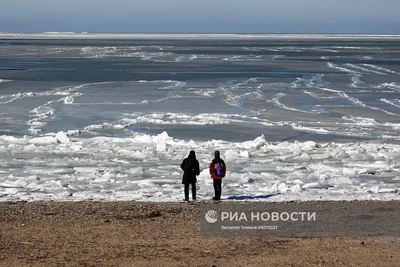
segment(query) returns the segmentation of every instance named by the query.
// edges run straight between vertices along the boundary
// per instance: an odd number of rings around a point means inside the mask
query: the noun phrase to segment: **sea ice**
[[[223,182],[223,196],[252,196],[272,194],[270,198],[263,198],[264,201],[306,200],[400,199],[398,178],[400,174],[400,145],[375,142],[363,142],[338,144],[334,143],[298,142],[268,142],[263,135],[251,141],[239,142],[231,142],[219,140],[203,141],[187,141],[174,139],[165,132],[158,135],[150,135],[135,133],[130,138],[110,137],[79,138],[59,132],[48,136],[19,138],[8,136],[0,136],[0,151],[2,155],[0,167],[0,201],[16,201],[20,200],[33,201],[70,201],[93,200],[105,201],[118,200],[157,201],[176,201],[182,198],[181,172],[180,163],[191,149],[195,150],[201,166],[201,172],[198,178],[198,199],[210,199],[213,194],[212,182],[208,169],[214,150],[219,149],[228,167],[227,175]]]

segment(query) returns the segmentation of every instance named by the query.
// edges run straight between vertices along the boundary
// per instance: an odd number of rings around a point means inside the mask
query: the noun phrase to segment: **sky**
[[[0,32],[94,32],[161,33],[345,33],[400,34],[400,0],[394,0],[222,0],[33,0],[3,0],[0,6]]]

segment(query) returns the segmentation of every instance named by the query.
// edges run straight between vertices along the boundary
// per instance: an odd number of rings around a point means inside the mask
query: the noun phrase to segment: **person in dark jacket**
[[[196,201],[196,187],[197,177],[200,173],[200,168],[198,160],[196,158],[195,151],[191,150],[187,158],[184,159],[181,165],[181,168],[184,172],[182,179],[182,184],[184,184],[184,191],[185,201],[189,201],[189,185],[191,185],[192,191],[192,199]]]
[[[222,178],[224,178],[226,174],[226,165],[224,161],[220,158],[220,152],[215,150],[214,155],[214,159],[211,161],[209,169],[210,175],[213,180],[213,184],[215,196],[214,195],[213,200],[219,200],[221,199],[222,187]]]

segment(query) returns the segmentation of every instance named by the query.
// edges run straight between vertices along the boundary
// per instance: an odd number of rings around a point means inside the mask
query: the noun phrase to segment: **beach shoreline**
[[[205,237],[200,234],[200,209],[203,202],[180,203],[176,202],[97,202],[86,201],[82,202],[0,202],[0,266],[7,266],[220,266],[399,266],[400,237],[344,237],[322,238],[258,237]]]

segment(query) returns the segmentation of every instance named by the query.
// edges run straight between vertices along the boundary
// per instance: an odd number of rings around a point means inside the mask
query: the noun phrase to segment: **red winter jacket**
[[[226,173],[226,166],[225,162],[221,159],[214,159],[210,164],[209,170],[211,178],[216,179],[221,179],[225,177]],[[216,166],[218,162],[222,163],[222,164],[224,167],[224,173],[222,177],[218,176],[217,175],[216,170]]]

